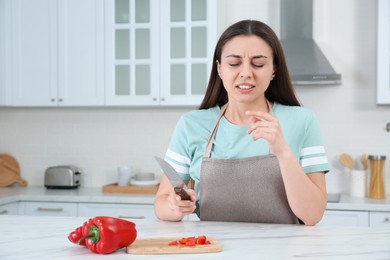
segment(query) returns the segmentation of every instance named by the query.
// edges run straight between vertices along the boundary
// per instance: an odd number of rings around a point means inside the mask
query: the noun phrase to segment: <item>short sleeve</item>
[[[305,133],[303,145],[300,155],[300,162],[303,169],[305,173],[320,172],[325,172],[325,173],[329,171],[329,165],[322,139],[320,126],[318,121],[314,113],[310,112],[307,117]]]
[[[187,126],[185,118],[181,117],[177,123],[173,132],[171,138],[168,148],[165,155],[165,161],[166,159],[181,176],[183,180],[187,180],[190,178],[189,171],[189,167],[191,162],[188,147],[188,135],[186,130]]]

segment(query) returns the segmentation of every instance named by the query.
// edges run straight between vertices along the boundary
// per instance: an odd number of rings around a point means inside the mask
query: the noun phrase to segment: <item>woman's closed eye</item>
[[[260,68],[264,67],[264,64],[253,64],[254,67]]]
[[[253,63],[252,66],[257,68],[261,68],[264,67],[264,64],[259,64]],[[241,63],[229,63],[229,66],[234,67],[238,67]]]

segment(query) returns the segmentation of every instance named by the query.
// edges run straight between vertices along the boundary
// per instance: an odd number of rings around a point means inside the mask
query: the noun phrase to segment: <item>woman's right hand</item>
[[[186,189],[186,191],[190,197],[190,200],[182,200],[179,195],[176,194],[170,182],[167,177],[163,175],[157,192],[155,198],[154,206],[156,215],[160,220],[173,221],[178,221],[182,220],[184,216],[193,213],[196,208],[195,204],[196,198],[196,192],[192,189]]]
[[[177,217],[182,218],[187,215],[191,214],[195,211],[196,207],[195,203],[196,199],[196,195],[195,191],[191,189],[187,189],[186,191],[189,196],[190,196],[190,200],[182,200],[180,196],[176,194],[174,190],[172,189],[167,198],[168,202],[168,206],[172,213]]]

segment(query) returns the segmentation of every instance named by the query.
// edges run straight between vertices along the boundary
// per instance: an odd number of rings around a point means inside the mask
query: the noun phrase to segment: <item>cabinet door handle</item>
[[[45,211],[58,212],[62,212],[63,210],[63,208],[48,208],[38,207],[37,210],[40,211]]]
[[[390,222],[390,217],[385,217],[384,222]]]
[[[118,218],[131,219],[145,219],[145,216],[118,216]]]
[[[8,213],[8,210],[2,210],[1,212],[0,210],[0,215],[4,215]]]

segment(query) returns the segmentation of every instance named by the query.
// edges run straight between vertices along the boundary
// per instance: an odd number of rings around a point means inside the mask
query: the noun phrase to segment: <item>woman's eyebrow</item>
[[[268,58],[267,56],[263,55],[256,55],[254,56],[250,59],[255,59]],[[230,58],[228,57],[233,58],[242,58],[240,55],[233,54],[225,56],[225,58]]]
[[[256,59],[265,58],[269,58],[267,56],[263,55],[255,55],[257,56],[253,56],[252,59]]]
[[[235,58],[243,58],[239,55],[232,54],[225,56],[225,58],[230,58],[228,57]]]

